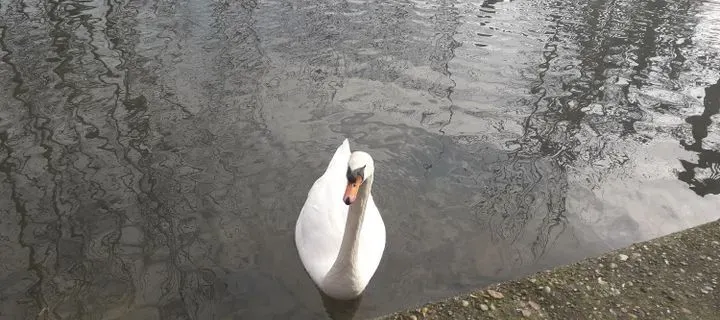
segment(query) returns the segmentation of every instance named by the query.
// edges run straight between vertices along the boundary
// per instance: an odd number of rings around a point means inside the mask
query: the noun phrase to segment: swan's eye
[[[348,181],[350,182],[354,181],[354,178],[352,170],[348,167],[346,175]]]
[[[350,182],[354,182],[358,176],[359,176],[364,179],[364,172],[365,166],[362,167],[352,171],[350,167],[348,167],[346,175],[348,181]]]

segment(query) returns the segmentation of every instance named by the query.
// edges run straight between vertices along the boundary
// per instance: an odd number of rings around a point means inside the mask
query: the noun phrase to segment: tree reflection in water
[[[680,160],[685,171],[678,173],[679,179],[689,184],[691,189],[699,195],[704,196],[708,194],[720,194],[720,151],[712,148],[719,145],[711,146],[707,149],[703,146],[703,140],[708,137],[708,129],[714,121],[710,118],[720,112],[720,81],[710,86],[705,89],[704,107],[703,114],[691,116],[685,120],[692,126],[693,143],[689,143],[683,140],[681,143],[687,150],[699,153],[697,163],[693,163],[685,160]]]

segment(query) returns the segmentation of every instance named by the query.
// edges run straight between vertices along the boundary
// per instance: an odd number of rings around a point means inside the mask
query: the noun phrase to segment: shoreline
[[[418,307],[375,318],[379,320],[459,319],[693,319],[717,319],[720,307],[720,219],[695,227],[612,251],[599,256],[529,275],[519,279],[491,285],[485,288],[439,301],[430,302]]]

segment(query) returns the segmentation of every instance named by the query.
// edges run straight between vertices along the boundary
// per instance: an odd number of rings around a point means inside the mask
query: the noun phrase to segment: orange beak
[[[358,191],[360,186],[363,182],[363,178],[361,176],[357,176],[354,182],[348,182],[343,199],[343,200],[346,205],[350,205],[351,204],[356,200]]]

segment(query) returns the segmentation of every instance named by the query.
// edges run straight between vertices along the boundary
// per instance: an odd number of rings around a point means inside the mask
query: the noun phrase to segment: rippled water
[[[388,245],[382,262],[357,311],[357,317],[370,317],[521,275],[720,218],[720,1],[608,0],[477,1],[403,1],[149,0],[67,1],[2,0],[0,10],[0,319],[313,319],[327,317],[322,300],[300,264],[292,239],[295,220],[308,190],[344,137],[350,137],[352,147],[369,151],[377,159],[375,197],[388,229]]]

